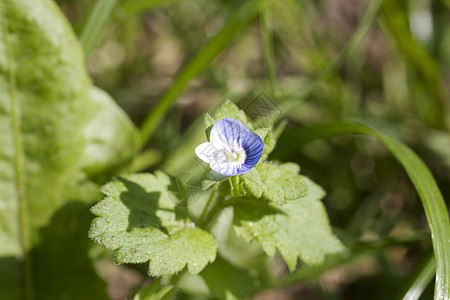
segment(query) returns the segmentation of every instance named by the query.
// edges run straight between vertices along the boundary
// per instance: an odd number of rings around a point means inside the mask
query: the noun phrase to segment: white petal
[[[203,161],[209,164],[217,159],[215,158],[219,156],[219,152],[223,151],[223,148],[213,143],[209,142],[205,142],[197,146],[195,150],[195,154]]]

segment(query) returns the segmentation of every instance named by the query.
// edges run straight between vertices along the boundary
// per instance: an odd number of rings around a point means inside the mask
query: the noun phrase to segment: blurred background
[[[226,99],[230,99],[242,107],[262,92],[277,105],[288,128],[320,122],[338,120],[358,120],[374,126],[389,135],[406,143],[415,150],[430,168],[440,187],[445,199],[450,199],[450,116],[449,112],[450,18],[449,7],[445,1],[415,0],[378,1],[350,0],[303,1],[299,0],[270,1],[255,13],[251,8],[241,9],[246,1],[230,0],[123,0],[114,8],[111,19],[87,60],[88,70],[95,84],[110,93],[137,126],[141,126],[147,115],[164,95],[183,79],[183,72],[191,62],[209,58],[202,50],[209,41],[230,24],[237,11],[246,20],[242,26],[232,28],[232,37],[224,40],[218,55],[204,70],[180,87],[173,106],[157,128],[147,147],[146,157],[135,164],[134,171],[163,170],[174,175],[189,170],[200,176],[202,171],[193,157],[193,148],[204,139],[201,114],[212,111]],[[319,183],[328,193],[324,201],[336,234],[345,242],[360,241],[373,241],[396,236],[413,237],[405,242],[363,253],[349,262],[280,290],[261,292],[252,299],[396,299],[416,274],[426,267],[432,251],[428,228],[421,203],[405,172],[388,151],[375,139],[364,137],[341,137],[309,144],[293,155],[284,153],[278,148],[272,157],[299,163],[303,173]],[[145,280],[145,269],[138,266],[115,266],[109,260],[99,261],[97,267],[108,282],[108,292],[113,299],[129,298]],[[56,0],[78,34],[82,31],[96,3],[89,0]],[[273,260],[274,272],[281,276],[288,270],[276,256]],[[420,299],[432,299],[433,287],[432,281]],[[179,294],[186,299],[201,299],[182,290]]]

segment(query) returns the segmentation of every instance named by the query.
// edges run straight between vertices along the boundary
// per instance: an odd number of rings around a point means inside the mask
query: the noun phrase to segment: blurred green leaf
[[[450,299],[450,242],[450,224],[448,211],[445,202],[433,176],[426,165],[423,162],[411,149],[402,143],[391,138],[383,134],[376,130],[359,123],[343,122],[333,122],[331,123],[323,123],[295,129],[285,132],[279,140],[280,151],[278,157],[288,155],[298,150],[300,146],[317,139],[322,139],[349,134],[363,134],[376,137],[394,156],[403,167],[407,173],[421,199],[431,231],[436,264],[436,276],[435,299]]]
[[[450,136],[449,132],[445,131],[437,130],[429,130],[424,137],[424,144],[432,153],[438,157],[439,162],[445,165],[450,169],[450,152],[447,150],[450,149]]]
[[[132,164],[130,168],[130,173],[135,173],[144,171],[155,165],[161,161],[163,156],[162,151],[161,151],[157,149],[148,149],[150,150],[143,151],[138,155],[134,157]]]
[[[344,248],[340,241],[334,236],[331,230],[325,209],[320,199],[324,197],[325,193],[319,186],[303,176],[303,181],[306,183],[308,192],[307,196],[287,202],[283,206],[267,205],[284,213],[267,214],[268,209],[261,208],[262,203],[258,205],[252,205],[245,202],[236,201],[233,206],[235,211],[234,224],[235,229],[238,234],[248,241],[255,240],[259,243],[267,255],[273,256],[277,249],[283,257],[291,271],[295,269],[299,257],[304,263],[315,265],[322,263],[327,255],[343,252]]]
[[[160,124],[165,115],[179,95],[184,89],[191,79],[195,77],[208,67],[213,60],[227,47],[235,36],[249,25],[258,12],[260,0],[250,0],[244,2],[241,6],[230,18],[222,28],[219,33],[209,40],[203,48],[180,72],[171,86],[165,93],[144,121],[141,127],[141,135],[143,144],[146,144]]]
[[[94,87],[90,93],[92,101],[91,107],[89,112],[90,116],[89,121],[85,127],[85,136],[87,140],[87,144],[84,151],[84,156],[82,160],[84,172],[91,178],[96,178],[98,182],[103,182],[110,178],[115,174],[120,173],[121,168],[130,164],[132,158],[139,148],[139,134],[136,127],[132,124],[129,118],[107,93],[99,89]]]
[[[413,37],[411,33],[408,17],[407,1],[403,0],[401,1],[383,1],[382,8],[382,17],[383,22],[392,35],[400,53],[401,53],[410,67],[413,75],[413,83],[409,86],[416,91],[412,93],[412,100],[416,107],[417,112],[428,126],[442,129],[446,127],[444,104],[444,98],[441,92],[440,79],[440,72],[438,64],[434,59]],[[420,95],[425,93],[427,95]]]
[[[205,281],[213,295],[219,299],[228,300],[232,300],[245,299],[254,293],[260,285],[260,283],[255,275],[250,271],[238,268],[220,257],[217,257],[215,261],[204,269],[200,274]]]
[[[115,263],[141,263],[149,261],[149,275],[154,276],[161,276],[172,275],[182,270],[186,265],[190,274],[197,274],[210,262],[215,260],[217,245],[213,237],[190,222],[186,215],[181,214],[176,210],[177,200],[174,194],[168,191],[171,183],[170,178],[162,172],[158,172],[154,175],[148,174],[137,174],[120,177],[104,186],[102,190],[107,197],[92,208],[92,212],[98,217],[93,221],[89,234],[91,239],[108,249],[115,250]]]

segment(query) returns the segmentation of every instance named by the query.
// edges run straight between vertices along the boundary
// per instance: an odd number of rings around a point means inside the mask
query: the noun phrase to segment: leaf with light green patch
[[[217,245],[215,239],[208,233],[198,228],[183,214],[176,207],[178,202],[175,195],[169,191],[171,180],[167,175],[161,172],[156,172],[155,175],[149,174],[137,174],[120,177],[104,186],[101,191],[106,195],[105,199],[92,208],[92,212],[98,217],[94,219],[89,232],[90,238],[107,248],[115,251],[115,262],[120,263],[141,263],[149,261],[149,275],[154,276],[163,276],[172,275],[182,270],[186,265],[190,274],[197,274],[210,262],[214,261],[216,255]]]
[[[250,129],[252,129],[252,124],[248,119],[244,111],[240,110],[238,106],[229,100],[226,100],[216,111],[214,117],[215,120],[218,121],[225,118],[231,118],[240,121]]]
[[[209,113],[206,113],[205,112],[203,121],[204,121],[205,132],[208,142],[210,138],[210,133],[212,128],[216,121],[215,120]]]
[[[262,155],[260,161],[263,161],[267,159],[269,155],[275,148],[278,139],[285,127],[287,123],[285,122],[280,122],[278,125],[273,128],[271,127],[269,132],[265,135],[263,140],[264,144],[264,150]],[[266,128],[261,128],[263,129],[258,129],[261,130]],[[257,128],[255,131],[258,130]]]
[[[263,142],[272,129],[271,127],[265,127],[263,128],[257,128],[252,131],[257,134],[262,140]]]
[[[308,189],[308,196],[287,202],[282,206],[270,205],[259,202],[258,206],[250,203],[237,201],[233,204],[235,213],[234,218],[234,227],[238,235],[249,241],[256,240],[268,255],[273,256],[276,250],[280,252],[292,272],[295,268],[299,257],[304,263],[314,265],[322,263],[327,255],[335,254],[343,251],[344,247],[338,239],[332,233],[325,209],[320,200],[326,193],[319,186],[307,178],[301,177]],[[284,213],[270,213],[269,208],[276,209]]]
[[[268,157],[268,155],[272,152],[276,145],[276,138],[272,132],[272,130],[270,130],[264,137],[263,141],[264,145],[264,148],[263,153],[260,159],[260,161],[265,161]]]

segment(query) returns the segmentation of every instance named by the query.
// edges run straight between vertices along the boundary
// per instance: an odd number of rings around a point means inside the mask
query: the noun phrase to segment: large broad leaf
[[[178,201],[173,193],[169,191],[171,184],[170,178],[162,172],[158,172],[154,175],[148,174],[137,174],[120,177],[104,186],[102,190],[107,197],[92,208],[92,212],[98,216],[93,222],[89,234],[90,238],[107,248],[115,251],[115,263],[141,263],[149,261],[149,275],[154,276],[163,276],[175,274],[180,271],[186,266],[190,274],[197,274],[210,262],[214,261],[216,254],[217,244],[214,238],[208,233],[198,228],[187,219],[186,215],[176,209]]]
[[[307,196],[286,202],[283,206],[271,206],[260,201],[257,206],[251,201],[235,201],[234,207],[235,211],[235,230],[240,236],[249,241],[256,240],[267,254],[273,256],[278,249],[292,272],[295,268],[299,259],[308,264],[321,264],[327,255],[339,253],[344,250],[343,245],[332,233],[324,207],[320,200],[326,194],[319,186],[307,178],[303,177],[308,192]]]
[[[89,177],[94,179],[99,182],[104,182],[115,174],[120,173],[124,166],[128,166],[133,156],[138,149],[139,145],[139,135],[137,129],[131,122],[127,116],[107,93],[97,88],[93,87],[90,92],[91,103],[89,112],[89,121],[85,127],[85,136],[87,140],[87,144],[84,151],[84,155],[82,159],[83,169]]]
[[[88,245],[84,232],[89,221],[87,204],[77,204],[73,202],[92,202],[97,195],[89,192],[94,186],[84,178],[81,167],[89,168],[86,164],[82,165],[81,161],[86,159],[86,122],[96,118],[89,113],[99,107],[92,101],[91,84],[86,72],[82,52],[70,27],[54,3],[49,0],[1,0],[0,6],[0,140],[0,293],[4,299],[63,299],[106,299],[104,285],[92,268],[86,252]],[[97,290],[89,294],[82,291]],[[105,128],[98,128],[99,132]]]

